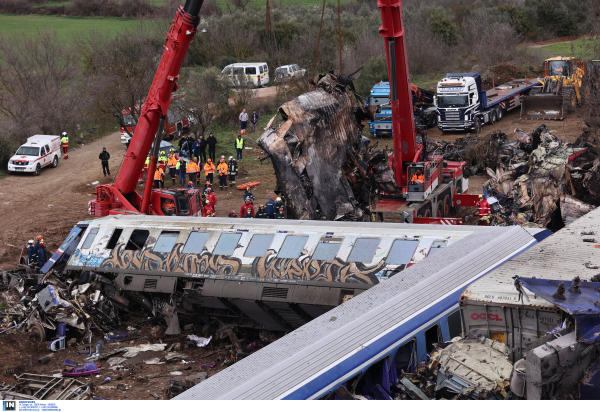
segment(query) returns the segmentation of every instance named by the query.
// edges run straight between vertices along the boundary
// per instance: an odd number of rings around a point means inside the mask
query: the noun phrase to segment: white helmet
[[[64,132],[63,131],[62,136],[67,136],[67,134],[68,133]]]
[[[276,202],[281,202],[282,201],[281,197],[277,197],[276,200]]]
[[[230,155],[229,160],[233,160],[233,157],[231,156]]]
[[[32,245],[30,244],[34,244],[34,241],[33,240],[29,240],[28,243],[28,244]]]

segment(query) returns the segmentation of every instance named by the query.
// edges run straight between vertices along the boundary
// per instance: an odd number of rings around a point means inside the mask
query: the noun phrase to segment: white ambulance
[[[239,85],[241,77],[245,78],[248,82],[253,84],[254,87],[262,87],[269,83],[269,74],[268,65],[263,62],[261,63],[237,63],[226,66],[222,71],[220,75],[222,79],[228,79],[231,85],[235,86]]]
[[[41,172],[42,168],[48,166],[57,167],[61,152],[61,147],[60,136],[48,135],[35,135],[28,138],[26,143],[20,147],[10,159],[8,163],[8,170],[10,174],[17,173],[32,173],[38,176]]]

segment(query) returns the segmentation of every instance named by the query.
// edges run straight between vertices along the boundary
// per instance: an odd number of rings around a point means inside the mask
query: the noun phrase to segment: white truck
[[[482,89],[481,77],[479,73],[448,73],[437,85],[436,103],[439,117],[438,128],[443,131],[463,131],[474,130],[477,134],[484,124],[493,124],[501,120],[506,112],[520,106],[522,96],[528,95],[531,89],[540,84],[539,79],[516,79],[486,91]]]
[[[21,146],[10,159],[8,163],[8,170],[9,174],[18,173],[32,173],[37,176],[41,174],[41,169],[47,166],[57,167],[59,159],[61,154],[60,149],[61,147],[60,136],[54,135],[35,135],[28,138],[26,143]]]

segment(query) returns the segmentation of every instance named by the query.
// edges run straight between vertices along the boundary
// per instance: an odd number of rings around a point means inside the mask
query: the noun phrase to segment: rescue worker
[[[202,162],[206,163],[207,159],[206,152],[207,142],[205,138],[201,135],[199,139],[199,143],[200,157],[201,162]]]
[[[207,137],[207,141],[209,156],[211,158],[216,158],[216,148],[217,140],[213,133],[210,133],[208,139]]]
[[[158,189],[160,187],[164,188],[164,172],[163,170],[158,164],[154,173],[154,188]]]
[[[412,177],[411,179],[411,183],[416,184],[423,184],[424,182],[424,176],[421,170],[419,169],[417,169],[415,173]]]
[[[217,169],[219,173],[219,184],[221,192],[225,187],[226,190],[227,186],[227,181],[228,167],[226,162],[225,164],[225,160],[224,156],[222,156],[219,164],[217,167]]]
[[[482,218],[491,214],[490,206],[486,199],[483,198],[483,195],[479,195],[479,201],[477,205],[479,209],[478,211],[479,217],[480,218]]]
[[[277,214],[275,215],[275,219],[283,219],[287,218],[285,216],[284,208],[282,207],[281,206],[278,210]]]
[[[249,209],[248,211],[247,209],[247,212],[245,216],[243,217],[246,218],[254,218],[254,217]]]
[[[211,189],[212,189],[211,186],[210,182],[207,180],[205,183],[205,185],[202,191],[203,195],[207,195],[209,187]]]
[[[40,273],[40,269],[44,266],[47,261],[47,251],[45,245],[45,243],[42,238],[39,243],[39,247],[37,257],[37,262],[35,266],[36,268],[36,273]]]
[[[171,199],[162,199],[162,206],[161,208],[163,212],[166,216],[171,216],[175,215],[175,205],[173,200]]]
[[[190,189],[194,189],[194,186],[193,181],[192,183],[191,181],[187,183],[187,187],[188,191]]]
[[[101,161],[101,163],[104,175],[106,178],[107,174],[110,176],[109,164],[110,154],[107,152],[105,146],[99,156],[99,158]]]
[[[176,167],[179,177],[179,184],[181,188],[185,185],[186,181],[187,165],[187,163],[182,157],[177,164]]]
[[[213,210],[216,210],[217,199],[216,196],[212,190],[213,189],[209,187],[207,190],[206,198],[210,203]]]
[[[172,181],[172,185],[174,186],[176,182],[177,168],[178,161],[177,160],[173,152],[169,153],[168,158],[167,165],[169,169],[169,173]]]
[[[36,242],[34,246],[34,254],[36,262],[37,262],[37,258],[39,254],[40,242],[44,240],[43,239],[42,235],[38,235],[36,238]]]
[[[242,161],[242,156],[244,145],[244,140],[240,134],[235,140],[236,158],[238,161]]]
[[[256,213],[256,218],[266,219],[270,218],[269,217],[266,210],[264,205],[260,203],[258,211]]]
[[[161,151],[160,154],[160,156],[158,158],[158,163],[162,170],[165,172],[167,168],[167,165],[168,159],[165,151]]]
[[[205,204],[202,209],[202,216],[205,217],[214,217],[215,213],[214,214],[214,210],[211,205],[209,200],[207,200],[206,199]]]
[[[232,157],[234,156],[230,156],[229,159],[228,167],[229,181],[229,185],[234,187],[236,179],[236,176],[238,172],[238,166],[237,161]]]
[[[269,218],[271,219],[275,218],[276,210],[276,204],[275,197],[271,197],[271,199],[270,200],[266,202],[266,211]]]
[[[186,170],[188,174],[189,181],[195,183],[196,183],[197,175],[200,169],[197,163],[197,159],[195,156],[191,161],[187,163]]]
[[[37,260],[37,256],[35,251],[34,240],[30,240],[28,241],[27,254],[27,263],[30,267],[34,266]]]
[[[200,142],[199,140],[194,140],[191,146],[191,151],[192,151],[194,156],[200,158],[200,161],[202,161],[201,157]]]
[[[207,180],[212,184],[213,182],[213,177],[215,169],[216,169],[214,164],[213,163],[211,158],[209,158],[204,166],[205,175]]]
[[[144,182],[147,176],[150,160],[150,156],[148,155],[146,160],[145,163],[143,170],[143,176]]]
[[[64,159],[68,159],[68,146],[69,140],[66,132],[64,132],[62,133],[61,142],[63,150],[64,158]]]
[[[250,200],[252,204],[255,199],[255,197],[251,192],[249,187],[246,187],[244,192],[243,197],[243,198],[245,202],[248,198]]]
[[[281,197],[277,197],[276,200],[275,210],[277,211],[281,208],[285,208],[285,205],[282,198]]]
[[[169,151],[178,162],[179,159],[175,149],[173,148],[175,147],[171,147]]]
[[[249,210],[250,211],[251,211],[252,216],[254,217],[254,209],[250,199],[247,199],[241,208],[240,215],[245,217]]]
[[[229,215],[228,216],[228,217],[233,218],[237,218],[237,215],[234,210],[231,210]]]

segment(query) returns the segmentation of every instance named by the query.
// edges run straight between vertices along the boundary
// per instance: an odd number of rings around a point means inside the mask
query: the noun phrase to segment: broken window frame
[[[114,229],[105,248],[105,249],[112,250],[117,246],[118,241],[122,234],[123,230],[122,228],[114,228]],[[116,237],[115,239],[115,235],[119,235]]]
[[[420,243],[420,240],[418,239],[400,238],[402,239],[396,239],[393,241],[388,253],[385,259],[386,260],[386,264],[393,265],[408,265],[412,259]],[[396,242],[416,242],[415,248],[414,248],[410,257],[406,263],[402,263],[390,262],[390,257],[394,249]],[[406,256],[403,253],[402,257]]]
[[[266,234],[254,234],[250,240],[244,252],[244,257],[261,257],[265,256],[269,248],[273,241],[275,234]],[[253,246],[253,242],[260,242],[259,246]],[[256,248],[260,248],[262,249],[256,252],[250,248],[258,249]],[[266,238],[266,237],[271,237],[267,244]],[[263,250],[265,251],[262,253],[257,253]],[[265,239],[266,240],[261,240],[261,238]],[[263,245],[266,243],[266,247]]]
[[[410,353],[410,358],[405,372],[412,373],[417,369],[418,364],[417,359],[418,359],[417,348],[417,341],[416,337],[412,337],[399,346],[394,357],[394,367],[397,367],[397,362],[396,358],[401,349],[407,345],[412,345]],[[410,370],[411,364],[413,368],[413,371]]]
[[[439,343],[443,342],[443,338],[442,333],[441,326],[439,322],[437,322],[431,326],[424,331],[423,334],[426,353],[430,353],[433,352],[434,348],[433,347],[433,343]],[[435,342],[428,343],[427,333],[434,328],[437,328],[437,341]],[[431,346],[432,349],[430,351],[428,346]]]
[[[437,239],[432,242],[430,249],[427,256],[430,256],[438,252],[442,249],[446,248],[447,246],[448,241],[444,239]],[[436,243],[440,243],[437,246]]]
[[[278,251],[277,258],[296,259],[300,257],[305,246],[309,238],[309,235],[287,235]],[[291,238],[295,238],[304,239],[299,249],[296,245],[288,246],[289,251],[286,248],[285,252],[290,252],[295,251],[299,252],[297,254],[287,253],[286,256],[281,256],[282,252],[286,246],[286,242]],[[296,240],[292,240],[293,243]]]
[[[326,237],[322,237],[319,241],[312,254],[310,258],[314,260],[325,261],[331,261],[335,260],[340,250],[341,246],[343,242],[343,238],[336,238],[335,240]],[[329,254],[325,258],[330,256],[333,248],[330,248],[331,245],[337,245],[337,250],[336,248],[335,253],[330,259],[320,259],[316,257],[321,257],[318,253],[325,254]],[[325,251],[320,251],[321,245],[327,245],[323,247]],[[336,239],[340,239],[339,241]]]
[[[217,242],[213,251],[213,255],[230,256],[234,253],[236,249],[240,239],[242,235],[241,233],[222,233],[219,238]],[[234,236],[237,236],[235,243],[232,249],[232,240]],[[231,250],[231,253],[218,253],[222,251],[221,249],[225,249],[223,251],[227,251]]]
[[[82,250],[89,249],[90,249],[98,233],[99,229],[98,227],[92,227],[88,233],[83,243],[81,248]]]
[[[162,253],[170,253],[174,248],[177,242],[177,240],[180,234],[180,231],[173,231],[163,230],[160,234],[153,248],[153,252]],[[160,243],[162,238],[164,243]],[[165,241],[168,239],[167,243]]]
[[[131,233],[128,239],[125,250],[132,250],[134,251],[143,249],[145,245],[148,240],[150,233],[150,231],[146,229],[134,229]],[[134,241],[131,239],[135,236],[143,236],[142,232],[146,232],[145,237],[145,239],[143,243]]]
[[[357,238],[355,241],[347,261],[351,262],[370,263],[373,259],[381,242],[381,238]],[[364,260],[367,258],[359,259],[361,256],[353,258],[353,254],[355,253],[355,249],[357,254],[362,254],[362,253],[366,254],[368,252],[362,252],[370,250],[367,247],[359,245],[359,241],[372,241],[377,240],[377,243],[372,253],[369,253],[370,257],[368,260]]]
[[[182,250],[182,253],[189,254],[202,254],[206,245],[211,234],[210,232],[191,231],[186,241]],[[204,242],[203,241],[199,252],[196,252],[197,246],[201,241],[202,237],[205,237]],[[198,239],[192,239],[192,237],[199,237],[194,234],[203,235]],[[192,251],[188,250],[194,248]],[[191,245],[190,242],[194,242]]]
[[[457,336],[462,336],[462,320],[460,315],[460,311],[461,310],[457,309],[456,310],[450,313],[446,316],[446,321],[448,326],[449,338],[450,340]],[[453,316],[452,320],[453,318],[452,324],[456,325],[456,317],[458,320],[458,326],[459,332],[458,334],[453,336],[453,334],[450,326],[451,324],[451,316]],[[453,327],[454,330],[456,330],[456,327]]]

